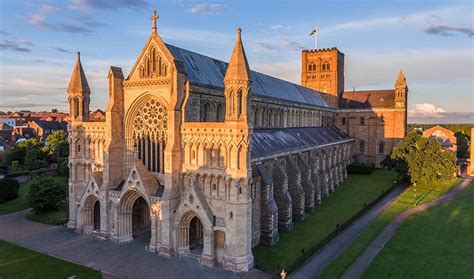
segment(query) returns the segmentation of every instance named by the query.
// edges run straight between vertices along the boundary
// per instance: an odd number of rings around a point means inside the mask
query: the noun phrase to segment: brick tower
[[[338,101],[344,90],[344,54],[335,47],[331,48],[310,50],[302,50],[302,66],[301,85],[305,86],[324,93],[323,95],[328,104],[332,107],[338,107]]]

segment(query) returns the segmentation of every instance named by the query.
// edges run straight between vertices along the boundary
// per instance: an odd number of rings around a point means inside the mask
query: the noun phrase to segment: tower
[[[408,89],[405,76],[403,74],[402,70],[400,70],[398,77],[395,84],[395,107],[398,108],[406,108],[407,101],[407,97]]]
[[[225,121],[247,122],[250,105],[249,103],[251,95],[251,90],[250,90],[252,81],[250,75],[250,70],[242,43],[241,36],[241,30],[240,26],[237,30],[237,37],[231,58],[224,78],[225,89],[226,109]]]
[[[331,48],[310,50],[302,50],[302,64],[301,85],[321,92],[327,103],[332,107],[337,108],[340,96],[341,96],[344,90],[344,54],[335,47]]]
[[[69,106],[70,110],[70,117],[72,122],[77,122],[88,121],[89,117],[90,89],[82,66],[80,58],[80,52],[77,52],[77,59],[71,77],[67,90]]]

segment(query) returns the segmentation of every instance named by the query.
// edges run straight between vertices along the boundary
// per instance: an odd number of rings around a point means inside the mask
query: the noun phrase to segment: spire
[[[403,70],[400,70],[396,83],[395,82],[395,87],[405,87],[407,86],[406,81],[406,79],[402,71]]]
[[[237,80],[246,80],[251,81],[250,75],[250,71],[249,67],[242,42],[241,37],[241,30],[240,26],[237,30],[237,37],[231,58],[225,75],[224,81]]]
[[[80,58],[80,52],[77,52],[77,60],[73,70],[69,84],[67,90],[68,93],[81,93],[90,94],[90,89],[83,69],[82,66]]]

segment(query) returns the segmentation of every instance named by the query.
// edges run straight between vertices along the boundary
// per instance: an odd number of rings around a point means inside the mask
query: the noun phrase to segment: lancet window
[[[167,66],[158,52],[155,47],[151,47],[146,54],[144,61],[139,67],[140,78],[147,78],[163,76],[167,76]]]

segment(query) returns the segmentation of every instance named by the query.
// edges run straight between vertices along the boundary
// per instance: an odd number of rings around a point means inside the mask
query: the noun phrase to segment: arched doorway
[[[96,200],[93,207],[93,227],[94,231],[100,231],[101,226],[100,221],[100,204],[98,200]]]
[[[150,218],[149,209],[147,204],[144,198],[140,196],[141,197],[137,198],[133,205],[132,212],[132,233],[133,237],[136,237],[150,230]]]
[[[201,256],[204,246],[203,236],[203,232],[204,228],[202,223],[198,216],[193,212],[189,212],[184,214],[180,222],[177,233],[178,243],[178,253],[185,254],[190,254],[194,255]]]
[[[119,242],[128,242],[138,238],[140,242],[149,243],[150,235],[151,222],[149,205],[139,191],[133,189],[128,191],[121,197],[120,201],[118,219],[118,224],[116,230],[116,237]]]
[[[98,199],[95,195],[91,195],[86,198],[82,207],[81,214],[81,220],[82,230],[87,233],[97,232],[100,231],[100,203]]]
[[[202,254],[203,246],[203,229],[202,224],[198,217],[197,216],[193,218],[192,217],[189,227],[189,245],[191,253],[194,254],[200,255]]]

